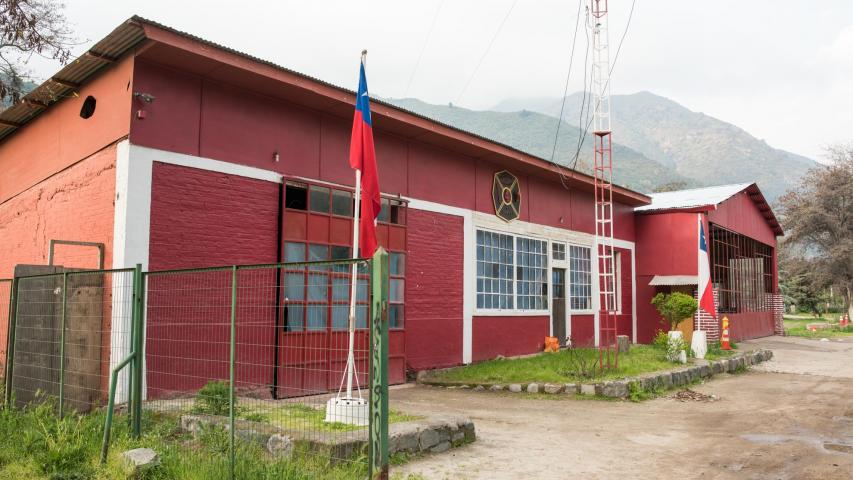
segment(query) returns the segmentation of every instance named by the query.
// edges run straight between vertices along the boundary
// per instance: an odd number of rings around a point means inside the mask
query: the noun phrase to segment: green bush
[[[678,292],[674,292],[669,294],[659,293],[651,300],[651,304],[654,305],[659,312],[669,323],[672,331],[676,330],[681,321],[688,317],[694,315],[698,307],[697,301],[691,296]]]
[[[664,351],[668,348],[669,338],[667,333],[662,331],[663,330],[658,330],[658,331],[654,338],[652,342],[652,346],[656,348]]]
[[[224,381],[210,381],[202,388],[197,392],[192,410],[195,413],[211,415],[226,416],[230,415],[230,387],[228,383]]]

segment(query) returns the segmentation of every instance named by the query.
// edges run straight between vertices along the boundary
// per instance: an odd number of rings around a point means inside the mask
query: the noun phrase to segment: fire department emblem
[[[499,172],[495,173],[494,177],[492,194],[496,216],[507,222],[511,221],[519,217],[521,197],[518,179],[508,171],[504,170]]]

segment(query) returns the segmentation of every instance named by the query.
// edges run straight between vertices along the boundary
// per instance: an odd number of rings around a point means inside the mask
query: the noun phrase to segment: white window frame
[[[538,316],[551,315],[552,289],[551,282],[552,268],[551,249],[550,244],[552,239],[534,234],[503,231],[481,226],[474,226],[475,245],[474,264],[475,272],[474,297],[474,316]],[[478,293],[476,283],[476,264],[478,260],[476,252],[476,231],[482,231],[511,236],[513,240],[512,245],[512,256],[513,260],[512,269],[513,301],[514,309],[486,309],[477,307],[477,299]],[[547,293],[546,300],[546,309],[518,309],[518,290],[516,270],[517,266],[517,241],[519,237],[545,242],[545,257],[547,261],[546,276]]]
[[[567,275],[567,280],[566,284],[567,292],[567,310],[572,315],[591,315],[595,314],[595,308],[596,298],[598,297],[599,287],[595,280],[597,276],[596,271],[596,261],[594,257],[595,251],[595,246],[585,244],[569,242],[566,249]],[[590,277],[590,308],[586,309],[573,309],[571,301],[571,286],[573,285],[571,281],[571,246],[581,248],[585,248],[589,250],[590,254],[590,269],[589,273]]]
[[[621,267],[622,251],[614,251],[614,286],[615,290],[616,312],[618,315],[622,315],[622,296]]]

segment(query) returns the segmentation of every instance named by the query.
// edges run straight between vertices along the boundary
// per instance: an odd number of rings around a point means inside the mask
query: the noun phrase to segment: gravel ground
[[[586,400],[551,396],[530,397],[519,394],[461,391],[417,386],[392,390],[391,406],[409,413],[449,413],[469,416],[476,423],[478,442],[443,454],[426,456],[393,469],[391,473],[420,474],[427,479],[524,479],[529,478],[574,479],[650,478],[661,479],[853,479],[853,339],[829,342],[795,338],[771,337],[742,344],[744,348],[771,348],[775,353],[773,361],[740,375],[717,375],[713,380],[690,388],[702,394],[716,396],[714,401],[681,401],[670,396],[639,403]]]

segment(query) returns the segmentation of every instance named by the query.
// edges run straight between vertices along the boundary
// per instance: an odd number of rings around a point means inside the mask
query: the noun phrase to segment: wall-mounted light
[[[142,92],[134,92],[133,94],[134,98],[138,98],[146,103],[152,103],[156,98],[156,97],[150,94]]]
[[[278,150],[275,150],[273,154],[273,158],[275,162],[279,162],[280,158]]]

